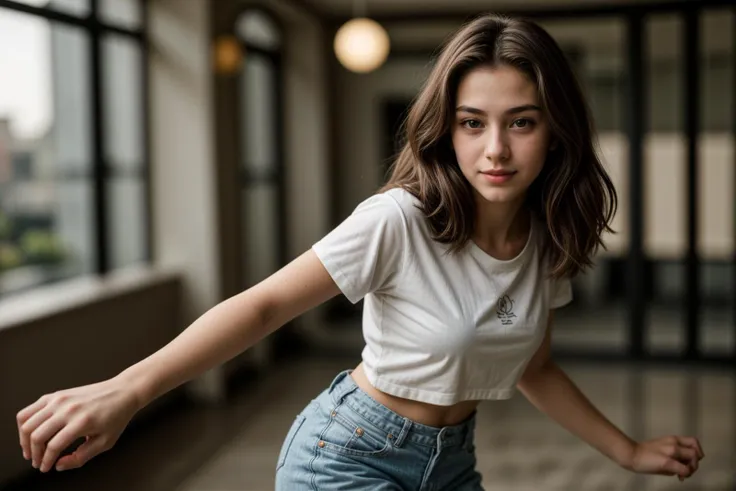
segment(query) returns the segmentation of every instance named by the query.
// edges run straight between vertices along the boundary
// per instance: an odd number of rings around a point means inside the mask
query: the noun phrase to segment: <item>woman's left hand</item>
[[[625,467],[634,472],[648,474],[677,475],[681,481],[691,476],[698,470],[699,462],[704,456],[700,443],[696,438],[692,437],[669,436],[636,444],[633,450],[629,461]]]

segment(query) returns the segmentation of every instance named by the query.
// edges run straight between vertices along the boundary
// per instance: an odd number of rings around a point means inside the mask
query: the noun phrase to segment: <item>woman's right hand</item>
[[[33,467],[47,473],[55,464],[58,471],[80,467],[97,455],[112,448],[132,418],[140,408],[136,397],[129,384],[117,379],[111,379],[102,382],[45,395],[31,405],[17,413],[17,422],[23,455],[26,460],[32,460]],[[84,438],[85,442],[72,453],[59,459],[60,454],[79,438]]]

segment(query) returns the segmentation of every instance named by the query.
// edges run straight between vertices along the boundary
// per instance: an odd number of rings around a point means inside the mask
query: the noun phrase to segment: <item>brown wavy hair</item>
[[[482,66],[511,66],[526,74],[537,86],[540,102],[550,124],[552,139],[556,144],[550,152],[540,174],[527,191],[527,203],[533,214],[545,224],[546,231],[543,243],[544,257],[549,258],[551,278],[572,277],[593,264],[591,258],[600,245],[605,248],[601,238],[603,231],[614,232],[609,226],[617,207],[616,191],[597,155],[592,117],[575,75],[560,47],[544,29],[531,21],[494,15],[483,15],[466,24],[444,46],[424,86],[414,101],[403,124],[405,142],[392,166],[390,178],[380,191],[398,187],[404,188],[420,201],[435,240],[450,245],[451,252],[461,249],[472,236],[476,208],[471,186],[460,170],[452,147],[451,134],[459,83],[469,71]]]

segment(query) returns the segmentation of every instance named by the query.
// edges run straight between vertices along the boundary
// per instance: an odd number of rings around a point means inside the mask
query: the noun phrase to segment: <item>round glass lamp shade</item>
[[[388,34],[380,24],[368,18],[356,18],[346,22],[337,32],[334,41],[335,54],[342,65],[349,70],[358,73],[368,73],[378,68],[384,63],[388,56],[390,48],[390,42]]]

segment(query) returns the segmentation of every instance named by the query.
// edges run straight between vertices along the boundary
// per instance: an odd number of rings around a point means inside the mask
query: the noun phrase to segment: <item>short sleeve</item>
[[[367,294],[384,288],[395,278],[402,268],[407,236],[406,219],[400,206],[394,198],[386,194],[377,194],[360,203],[350,216],[318,242],[312,248],[346,298],[353,303],[357,303]]]
[[[562,307],[572,302],[573,296],[571,280],[568,278],[562,278],[560,279],[555,279],[551,281],[550,304],[550,308],[554,309]]]

